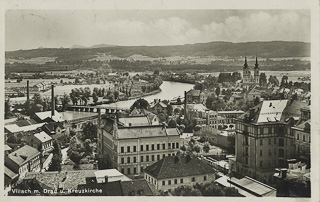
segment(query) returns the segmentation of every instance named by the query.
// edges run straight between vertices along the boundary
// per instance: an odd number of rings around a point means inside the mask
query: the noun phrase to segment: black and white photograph
[[[144,196],[167,197],[170,201],[177,197],[243,197],[303,198],[307,201],[314,199],[315,190],[319,189],[318,173],[319,139],[318,113],[319,71],[318,53],[319,40],[313,41],[318,32],[313,26],[314,8],[295,7],[253,8],[248,4],[240,8],[211,6],[191,9],[175,7],[168,9],[161,7],[148,8],[100,7],[90,5],[81,9],[69,7],[22,8],[12,6],[4,9],[3,80],[3,143],[4,197],[23,196]]]

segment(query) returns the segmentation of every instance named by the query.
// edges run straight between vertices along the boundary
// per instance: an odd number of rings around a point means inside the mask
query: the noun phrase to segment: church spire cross
[[[257,55],[256,57],[256,61],[255,68],[258,68],[259,67]]]
[[[247,59],[245,56],[245,61],[244,68],[248,68]]]

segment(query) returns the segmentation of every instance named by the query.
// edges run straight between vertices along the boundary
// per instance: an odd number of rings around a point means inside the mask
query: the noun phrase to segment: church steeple
[[[256,57],[255,69],[259,68],[259,66],[257,56]]]
[[[248,68],[247,59],[245,56],[245,60],[244,69]]]

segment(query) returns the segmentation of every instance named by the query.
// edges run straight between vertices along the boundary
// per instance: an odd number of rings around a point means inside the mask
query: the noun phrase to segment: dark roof
[[[18,175],[18,174],[9,169],[7,166],[4,166],[4,172],[5,176],[9,178],[11,180],[19,176]]]
[[[19,166],[28,161],[35,156],[40,154],[40,152],[36,149],[30,146],[26,145],[19,149],[9,154],[8,157],[9,158]]]
[[[102,183],[98,183],[86,184],[78,185],[77,189],[79,190],[82,189],[101,189],[102,191],[102,193],[88,193],[82,195],[91,196],[123,196],[123,194],[120,181],[113,181],[115,182]]]
[[[52,123],[47,123],[42,126],[43,128],[47,128],[48,131],[55,131],[57,127],[61,127],[59,128],[64,129],[63,125],[61,124],[63,123],[57,122],[50,122]]]
[[[193,96],[199,96],[200,94],[200,90],[191,90],[187,92],[187,94],[191,94]]]
[[[145,179],[135,179],[137,180],[127,181],[122,181],[121,183],[122,191],[124,196],[151,196],[155,195],[155,194]]]
[[[148,167],[144,170],[144,172],[149,174],[156,178],[157,179],[163,179],[179,177],[192,176],[213,173],[215,173],[215,170],[210,166],[204,162],[193,156],[187,156],[181,155],[179,156],[169,156],[164,158]],[[190,160],[187,159],[190,157]]]
[[[37,124],[37,122],[35,120],[31,119],[27,120],[19,120],[14,123],[20,127],[26,126],[29,125]]]

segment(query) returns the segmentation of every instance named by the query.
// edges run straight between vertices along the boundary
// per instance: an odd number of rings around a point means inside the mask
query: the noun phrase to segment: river
[[[176,97],[183,97],[184,95],[184,91],[188,91],[193,88],[194,85],[192,84],[176,82],[167,81],[163,81],[162,85],[160,86],[161,92],[154,95],[147,96],[142,98],[148,101],[149,103],[154,101],[154,99],[169,100],[170,100]],[[116,103],[101,105],[104,106],[108,106],[126,108],[130,108],[137,99],[131,99],[133,100],[120,101]]]

